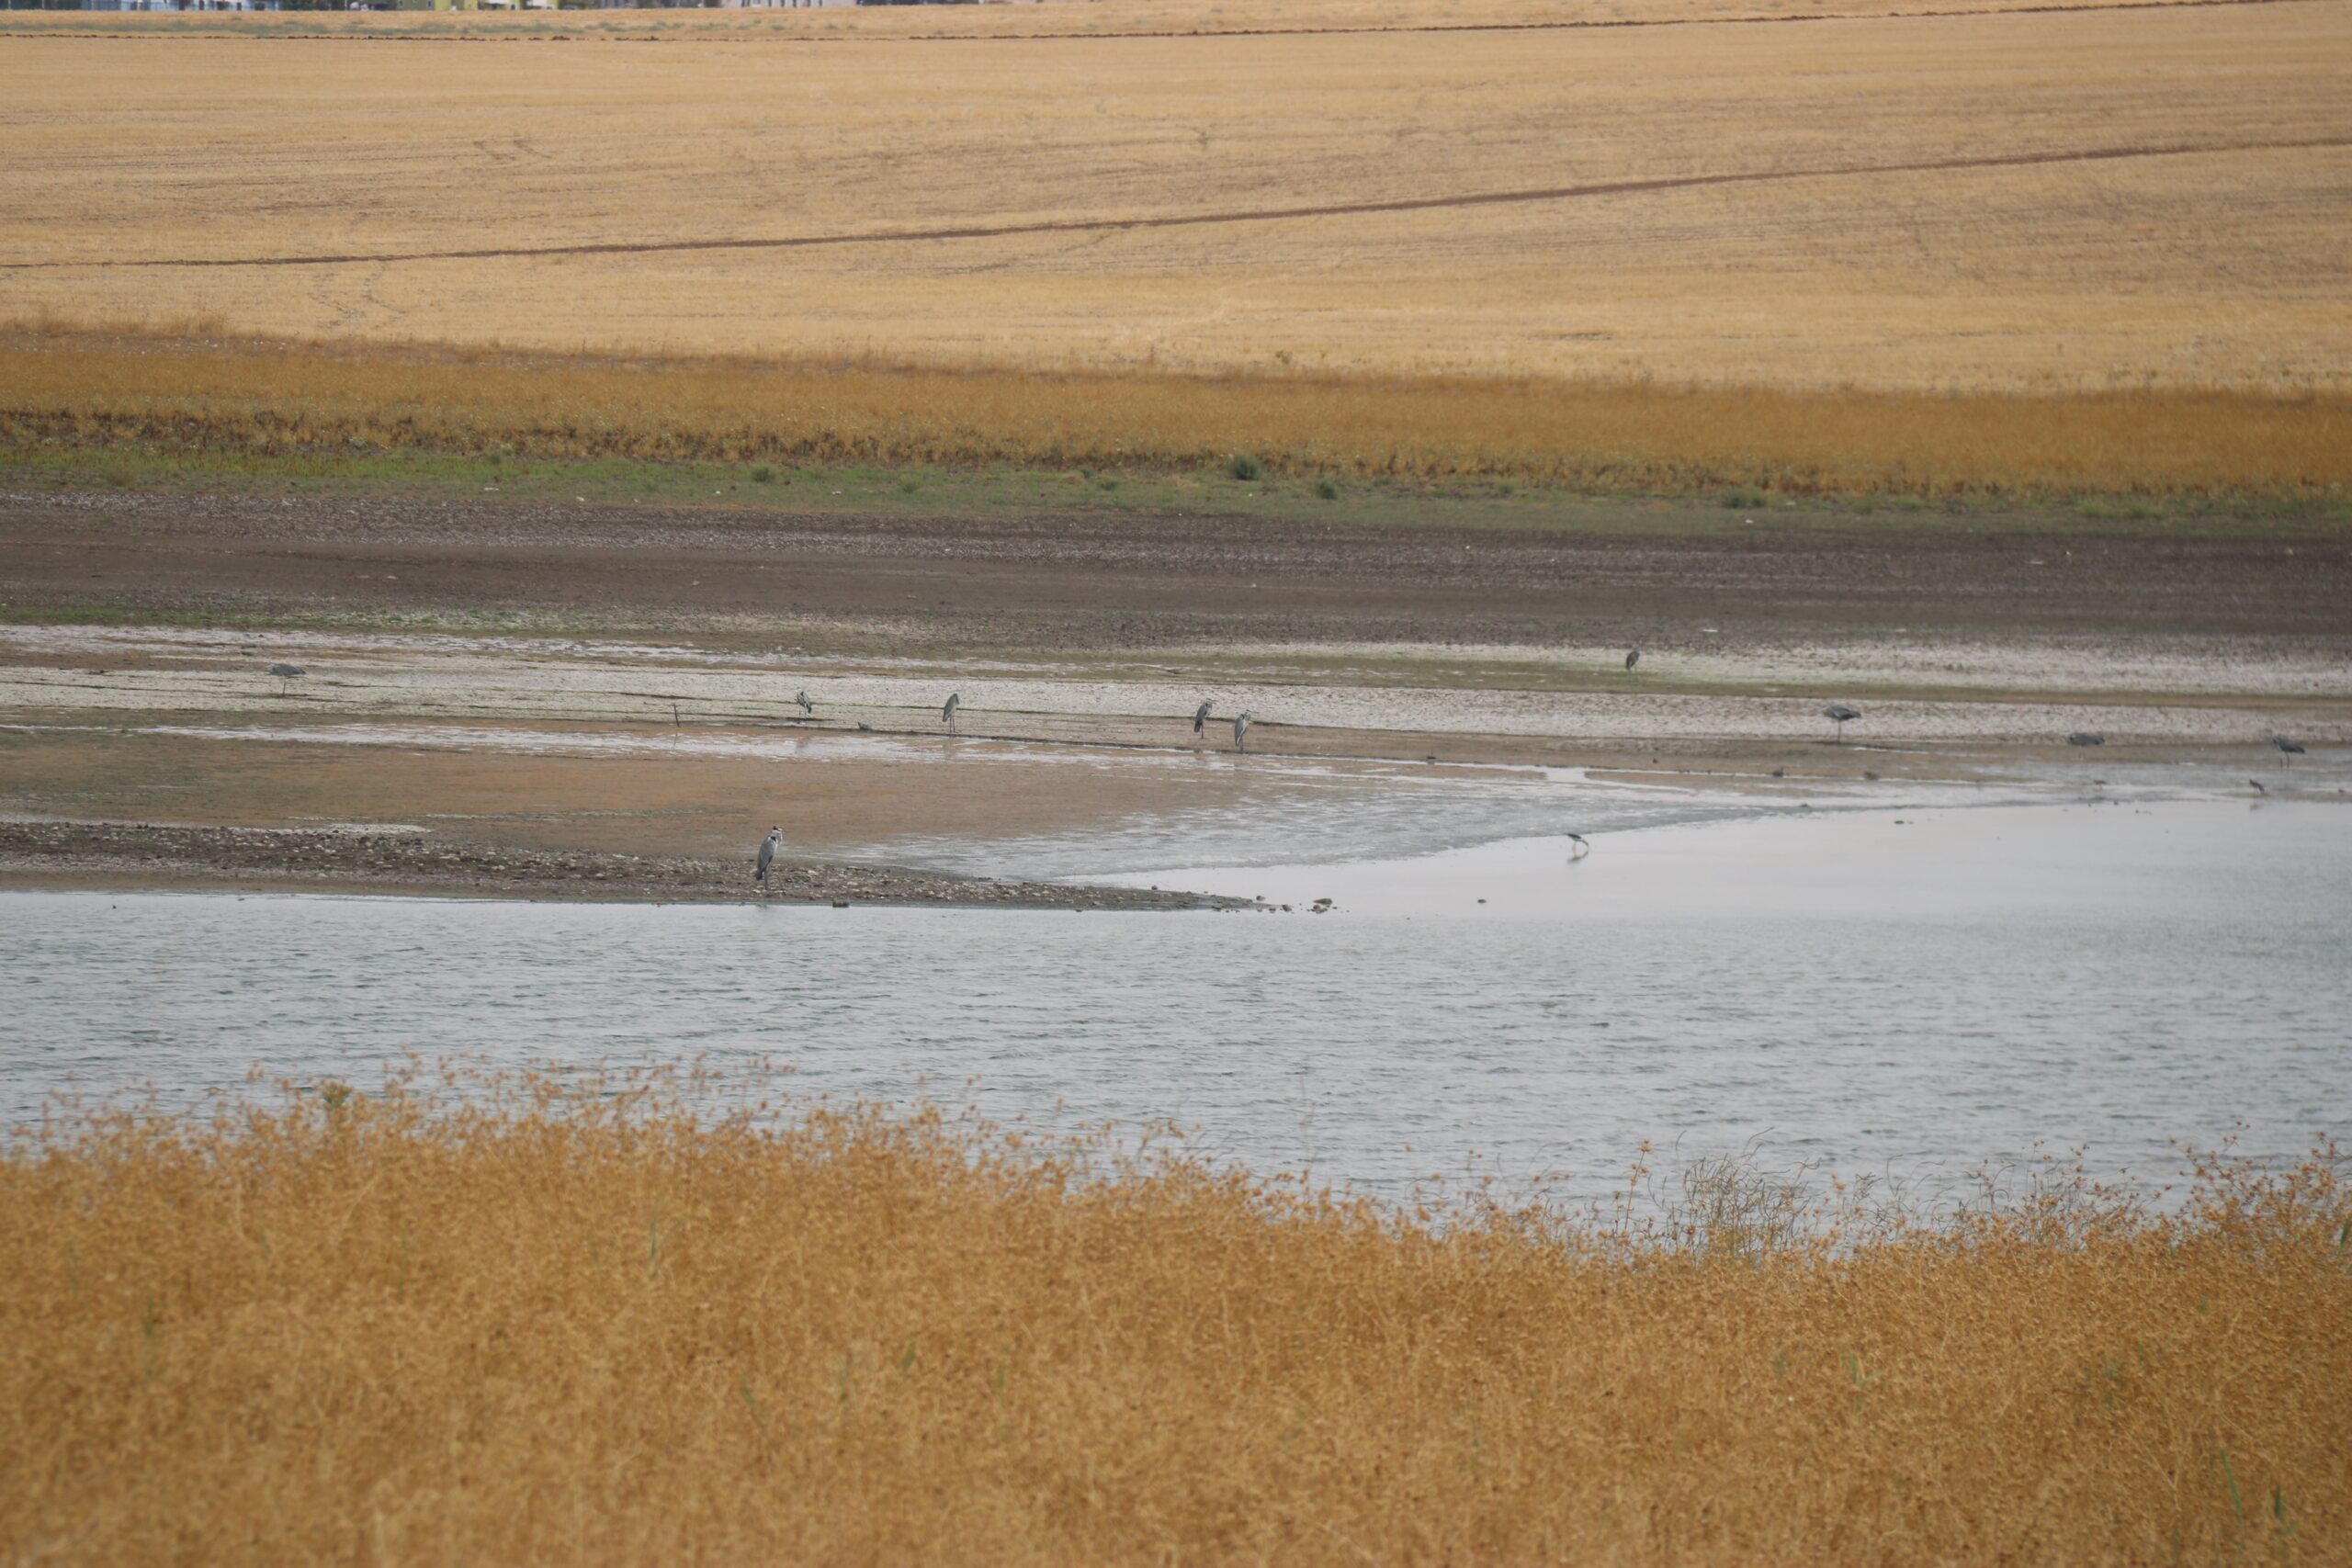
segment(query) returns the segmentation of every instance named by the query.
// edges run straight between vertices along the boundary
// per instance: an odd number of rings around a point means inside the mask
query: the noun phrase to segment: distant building
[[[153,12],[220,12],[277,11],[282,8],[279,0],[81,0],[81,9],[92,11]]]
[[[707,6],[720,8],[792,9],[844,6],[858,4],[861,0],[596,0],[601,8],[700,8]]]

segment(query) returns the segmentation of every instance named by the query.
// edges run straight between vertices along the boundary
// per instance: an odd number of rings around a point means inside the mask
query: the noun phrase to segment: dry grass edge
[[[1562,1213],[1475,1187],[1395,1208],[1204,1161],[1178,1144],[995,1127],[940,1111],[757,1099],[759,1089],[588,1077],[360,1095],[333,1084],[189,1116],[114,1111],[59,1122],[0,1158],[0,1551],[17,1560],[1058,1562],[2321,1562],[2341,1560],[2352,1495],[2352,1209],[2329,1147],[2290,1172],[2210,1158],[2180,1207],[2160,1212],[2065,1170],[1929,1217],[1834,1190],[1809,1197],[1741,1162],[1707,1168],[1661,1213]]]
[[[514,453],[541,457],[1196,469],[1243,456],[1272,474],[1492,479],[1600,491],[1682,491],[1748,485],[1794,493],[2031,497],[2120,494],[2333,501],[2352,491],[2352,393],[2156,389],[2044,394],[1770,389],[1495,378],[1161,373],[1054,367],[527,355],[487,345],[382,345],[224,337],[214,321],[139,332],[36,321],[0,325],[0,441],[282,454],[366,450]]]

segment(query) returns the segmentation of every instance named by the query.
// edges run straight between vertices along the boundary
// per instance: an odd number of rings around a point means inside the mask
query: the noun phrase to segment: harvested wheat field
[[[1716,25],[1186,38],[844,39],[816,48],[787,28],[698,39],[677,23],[658,49],[593,28],[534,46],[177,34],[90,38],[31,30],[2,49],[0,315],[38,322],[164,325],[209,318],[230,333],[660,355],[723,354],[1025,367],[1629,378],[1786,388],[2105,389],[2122,385],[2290,391],[2343,386],[2352,342],[2342,282],[2352,267],[2352,14],[2337,4],[2290,3]]]
[[[659,45],[714,41],[822,44],[865,39],[1049,39],[1376,32],[1426,34],[1474,30],[1547,31],[1894,17],[1937,17],[2162,5],[2267,4],[2278,0],[1809,0],[1800,7],[1782,0],[1462,0],[1440,12],[1402,10],[1374,0],[1263,0],[1246,6],[1217,0],[1087,0],[1087,4],[999,5],[966,8],[825,7],[810,10],[736,9],[717,15],[639,9],[569,11],[560,16],[509,11],[435,12],[127,13],[13,12],[0,18],[0,36],[309,38],[489,42],[621,40]]]
[[[1649,1221],[1635,1207],[1575,1220],[1457,1193],[1437,1212],[1393,1213],[1172,1155],[1138,1157],[938,1118],[816,1107],[700,1122],[637,1085],[514,1086],[466,1108],[325,1087],[282,1111],[62,1125],[0,1159],[0,1540],[11,1561],[1300,1562],[2341,1562],[2352,1485],[2352,1322],[2344,1196],[2325,1158],[2270,1178],[2221,1165],[2166,1218],[2067,1179],[1908,1224],[1851,1195],[1813,1205],[1735,1166],[1707,1168]]]
[[[1767,11],[1484,6],[1433,29],[1331,0],[1301,0],[1247,18],[1159,4],[705,17],[249,18],[36,18],[0,50],[0,206],[17,219],[0,245],[0,416],[11,442],[179,444],[257,452],[378,446],[644,457],[1187,467],[1250,449],[1280,471],[1485,476],[1612,490],[1764,483],[1793,490],[2231,493],[2325,499],[2346,482],[2352,22],[2341,6],[2305,3],[1770,19]]]

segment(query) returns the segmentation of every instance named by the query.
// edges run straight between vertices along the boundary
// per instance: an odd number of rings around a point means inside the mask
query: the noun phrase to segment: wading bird
[[[1838,738],[1842,740],[1842,728],[1845,723],[1860,718],[1862,715],[1860,710],[1839,704],[1831,704],[1823,710],[1823,716],[1832,720],[1836,726]]]
[[[1252,718],[1249,712],[1245,711],[1236,716],[1233,725],[1234,741],[1238,750],[1246,751],[1246,738]]]
[[[282,661],[270,664],[267,668],[267,674],[281,680],[281,695],[289,693],[292,681],[306,675],[306,671],[303,667]]]
[[[956,715],[960,704],[960,694],[952,694],[944,705],[942,711],[943,721],[952,729],[955,728]]]
[[[1204,701],[1197,708],[1193,716],[1193,730],[1196,736],[1204,735],[1205,722],[1212,710],[1213,701]]]
[[[2097,732],[2078,731],[2070,734],[2067,738],[2067,742],[2070,746],[2084,747],[2104,746],[2105,742],[2104,735]]]
[[[1570,832],[1566,835],[1573,846],[1569,857],[1571,863],[1583,858],[1591,852],[1589,842],[1581,835],[1574,832]]]
[[[2284,737],[2272,736],[2267,743],[2282,754],[2282,767],[2290,765],[2292,756],[2305,754],[2306,750],[2303,745]]]
[[[763,886],[771,864],[781,840],[781,827],[773,827],[758,849],[756,861],[755,882]]]
[[[1637,648],[1628,651],[1624,660],[1624,669],[1630,673],[1638,662],[1641,657],[1641,652]]]
[[[2267,795],[2267,789],[2259,780],[2250,778],[2247,782],[2252,789],[2258,795]]]
[[[795,695],[794,702],[805,714],[813,713],[813,701],[804,688]]]

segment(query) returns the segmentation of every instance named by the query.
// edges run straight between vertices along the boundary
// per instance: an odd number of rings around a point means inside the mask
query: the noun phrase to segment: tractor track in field
[[[1674,191],[1792,182],[2104,163],[2141,159],[2352,148],[2352,135],[2207,143],[2140,143],[1993,155],[1645,177],[1546,187],[1114,218],[1079,218],[787,236],[753,236],[391,252],[351,252],[229,257],[115,258],[0,262],[0,271],[266,268],[796,249],[937,243],[963,241],[1219,226],[1548,203]]]
[[[1773,15],[1414,23],[1385,25],[1014,32],[995,34],[917,33],[894,36],[876,34],[826,37],[806,34],[687,38],[527,34],[308,33],[258,34],[226,31],[185,35],[180,41],[434,44],[586,42],[704,47],[734,45],[1101,42],[1477,33],[1627,30],[1650,28],[1956,19],[2127,11],[2187,10],[2310,3],[2306,0],[2090,0],[2082,4],[2055,2],[2007,6],[1935,7],[1879,13],[1808,12]],[[104,31],[0,28],[0,38],[155,39],[156,31]]]

